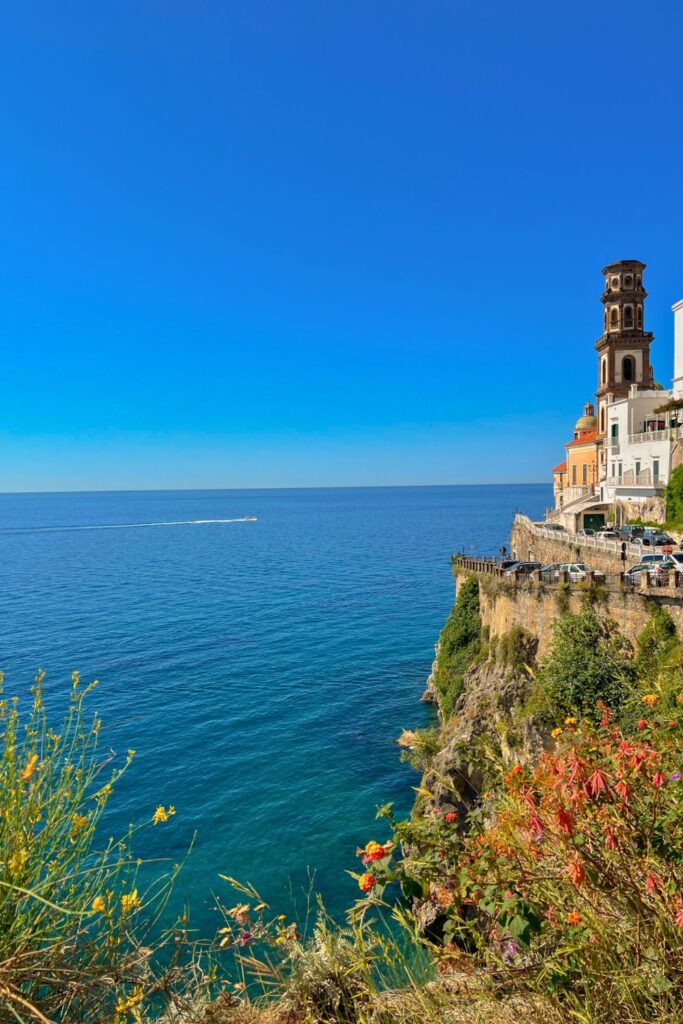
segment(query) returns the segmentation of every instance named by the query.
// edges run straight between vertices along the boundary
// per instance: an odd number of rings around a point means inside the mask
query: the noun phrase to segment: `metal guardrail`
[[[642,593],[657,597],[656,591],[664,590],[683,593],[683,573],[676,570],[652,576],[646,569],[641,573],[638,582],[634,582],[624,573],[606,573],[599,571],[591,571],[582,579],[572,579],[571,573],[555,571],[544,573],[541,569],[530,573],[504,569],[494,558],[478,558],[454,554],[451,558],[452,568],[497,578],[512,584],[527,583],[532,586],[568,587],[583,591],[593,585],[612,592],[633,593]]]
[[[626,555],[638,561],[643,553],[643,546],[617,540],[601,539],[594,537],[585,537],[562,530],[550,530],[533,522],[525,515],[518,512],[515,516],[515,523],[522,526],[534,535],[546,540],[551,539],[573,547],[579,546],[588,550],[595,550],[613,553],[620,556],[622,552],[622,543],[626,543]]]

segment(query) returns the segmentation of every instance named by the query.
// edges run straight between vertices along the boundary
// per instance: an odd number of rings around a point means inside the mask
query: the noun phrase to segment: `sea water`
[[[419,777],[400,760],[395,741],[402,729],[425,726],[433,713],[419,701],[434,655],[434,645],[454,599],[449,557],[454,550],[494,555],[507,539],[515,508],[539,517],[551,495],[544,485],[181,491],[0,495],[0,663],[9,693],[26,694],[38,667],[46,670],[46,704],[58,711],[64,709],[72,670],[101,681],[89,703],[103,718],[102,743],[123,755],[129,747],[138,752],[107,810],[107,826],[114,834],[151,815],[158,804],[176,806],[170,823],[143,831],[138,847],[141,855],[179,860],[197,835],[178,887],[178,900],[188,898],[194,927],[206,937],[216,928],[215,896],[234,901],[220,873],[253,883],[273,906],[289,913],[314,883],[332,914],[340,914],[359,892],[345,871],[357,867],[356,846],[386,836],[385,823],[375,821],[376,806],[392,800],[398,813],[408,812]]]

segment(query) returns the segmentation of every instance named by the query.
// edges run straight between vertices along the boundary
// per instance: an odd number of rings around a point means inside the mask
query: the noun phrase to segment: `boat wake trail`
[[[205,519],[182,521],[175,521],[143,523],[82,525],[38,527],[29,527],[5,528],[0,531],[2,533],[69,532],[103,530],[136,529],[182,526],[236,523],[257,521],[255,516],[245,516],[247,517],[216,519]]]

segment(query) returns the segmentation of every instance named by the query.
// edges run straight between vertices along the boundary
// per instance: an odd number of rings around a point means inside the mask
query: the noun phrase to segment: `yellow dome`
[[[597,420],[592,403],[588,402],[584,407],[583,414],[576,423],[574,428],[575,432],[588,431],[597,430]]]

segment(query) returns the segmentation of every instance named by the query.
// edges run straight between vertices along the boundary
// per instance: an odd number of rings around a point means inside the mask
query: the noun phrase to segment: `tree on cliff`
[[[683,523],[683,464],[675,468],[672,472],[665,491],[666,513],[667,522],[673,524],[679,524]]]
[[[588,717],[595,717],[597,701],[601,701],[617,713],[632,690],[635,678],[635,670],[631,644],[619,631],[615,622],[598,614],[592,605],[586,603],[578,614],[566,614],[553,623],[551,648],[540,672],[540,682],[545,704],[544,712],[547,718],[559,718],[569,712],[577,712]]]

